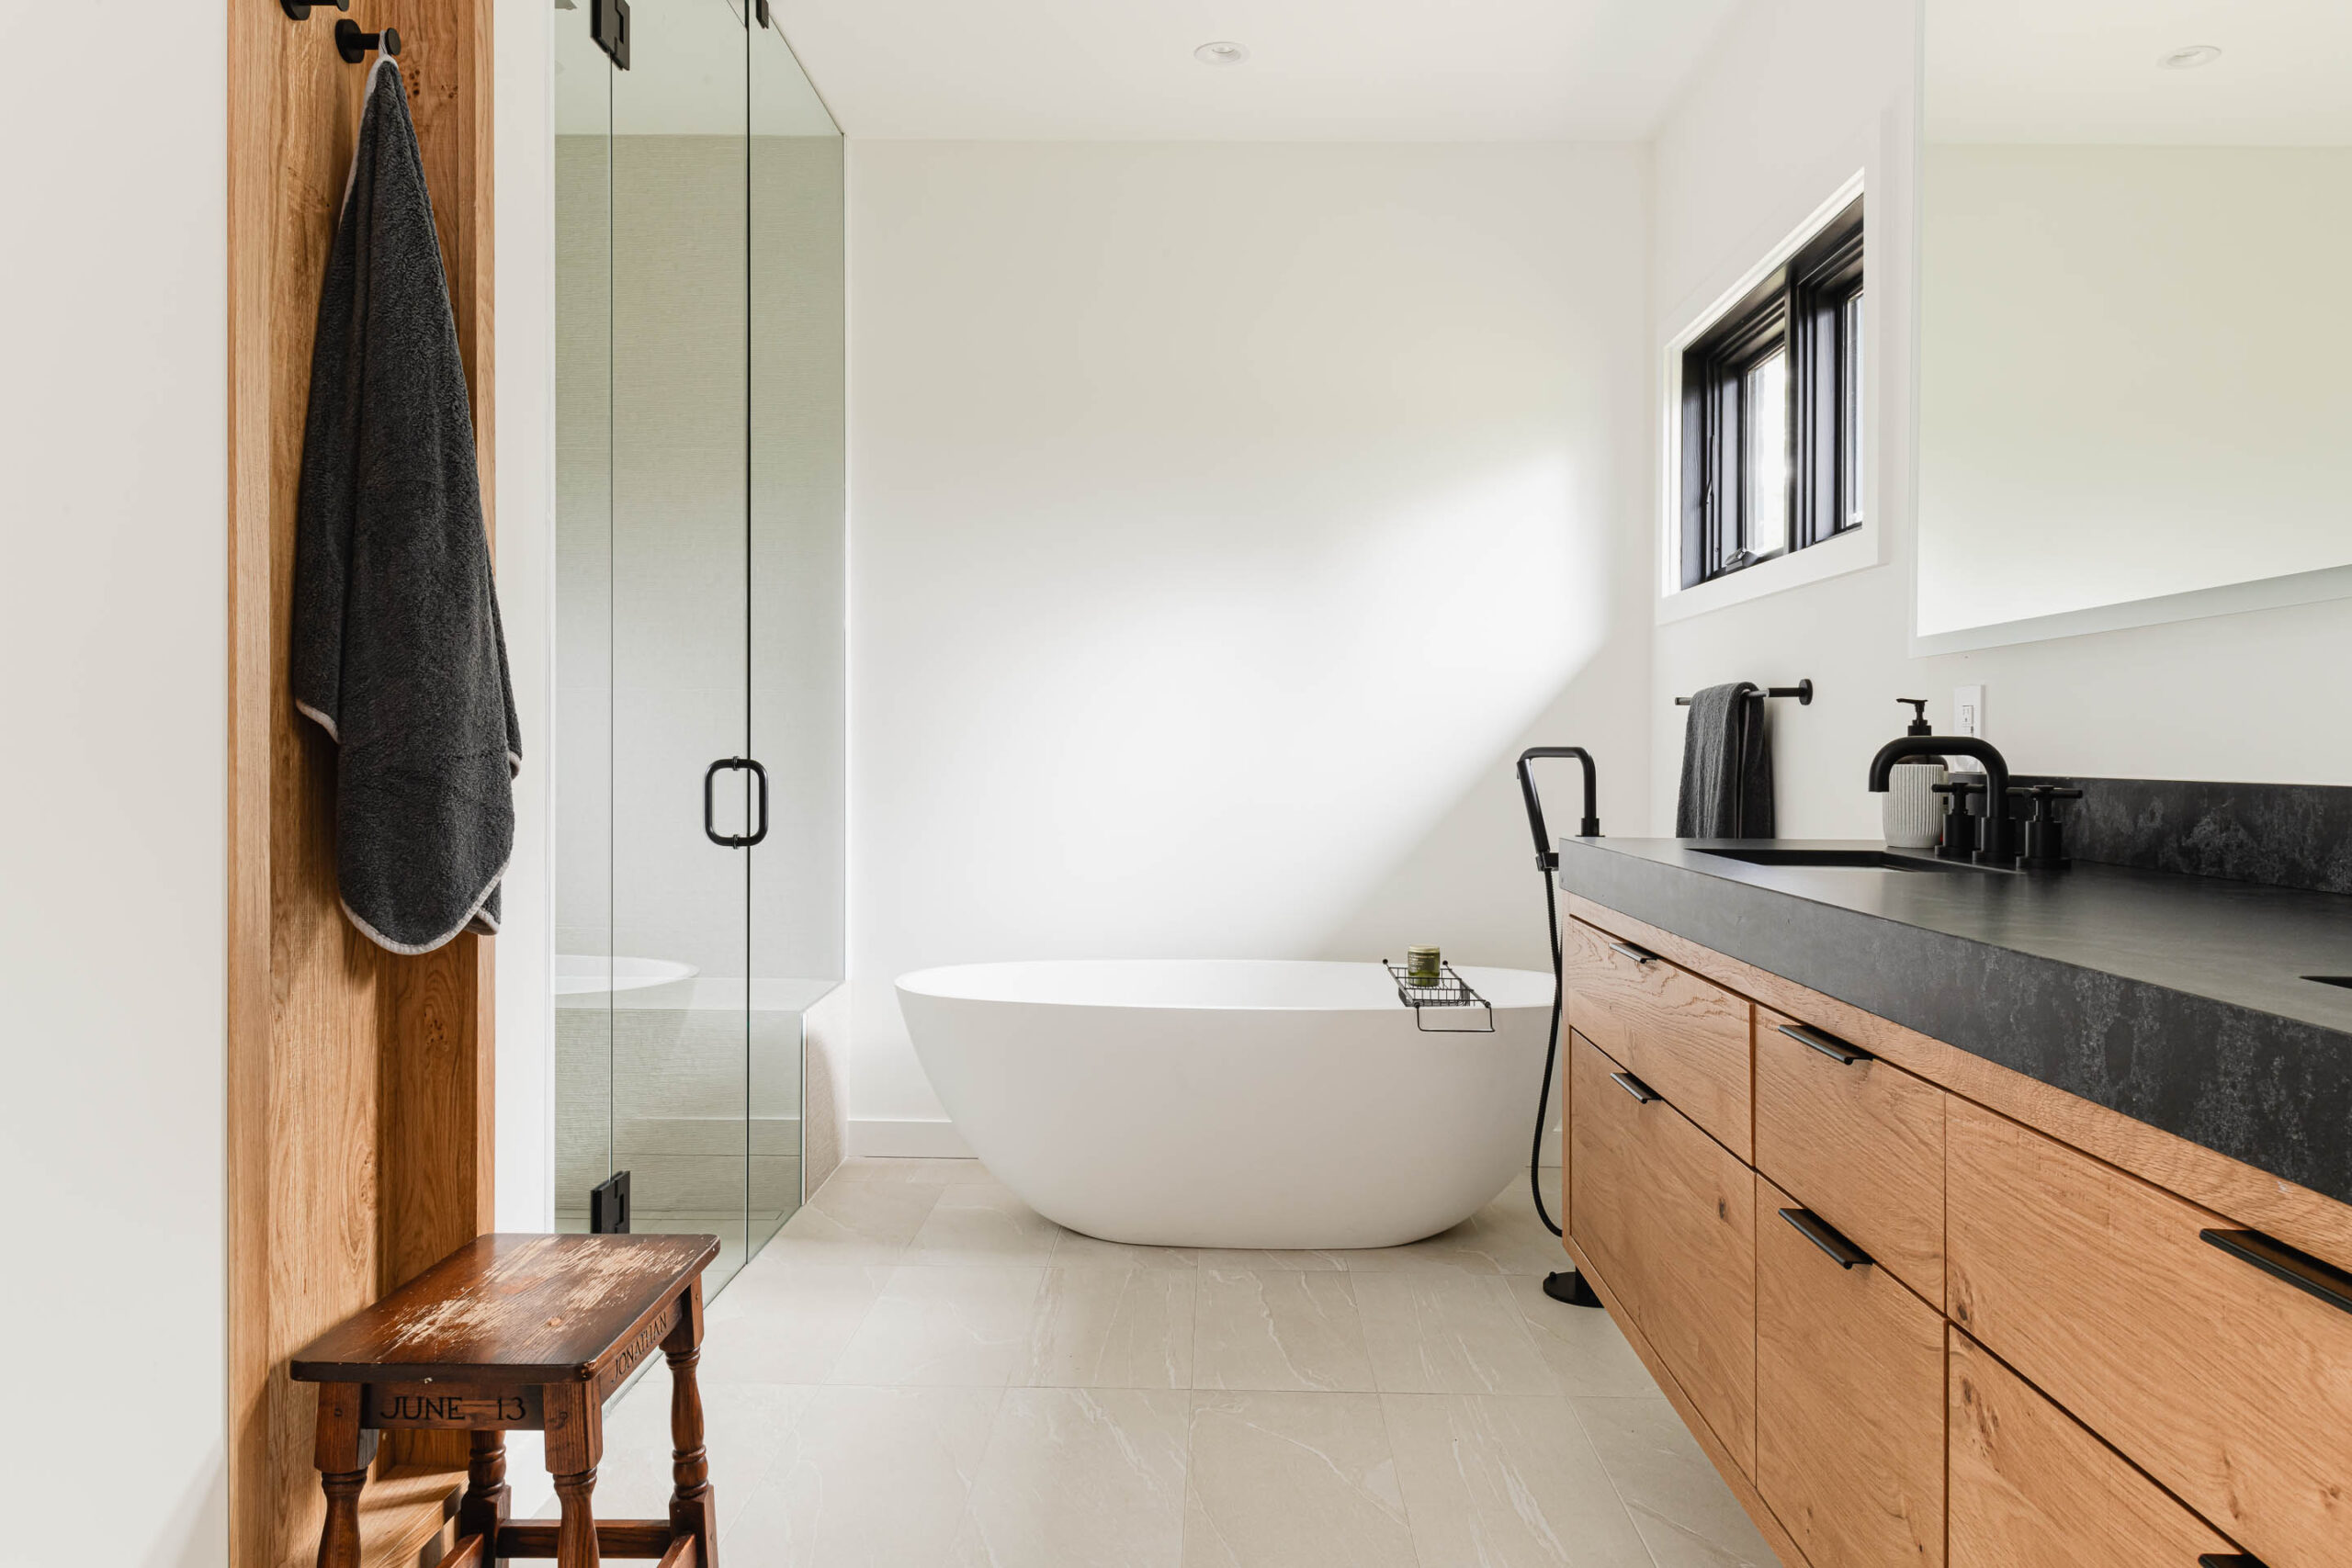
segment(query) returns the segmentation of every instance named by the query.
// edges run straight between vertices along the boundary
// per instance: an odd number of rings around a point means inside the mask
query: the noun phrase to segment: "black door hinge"
[[[590,1190],[591,1235],[626,1235],[630,1233],[631,1179],[629,1170],[620,1170]]]
[[[628,70],[630,64],[630,9],[628,0],[592,0],[592,38],[619,69]]]

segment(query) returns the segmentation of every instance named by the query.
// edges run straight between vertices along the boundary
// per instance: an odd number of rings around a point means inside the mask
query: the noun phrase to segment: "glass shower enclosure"
[[[717,1233],[716,1289],[758,1252],[802,1200],[803,1016],[843,972],[843,156],[840,134],[760,0],[557,0],[557,1191],[560,1228]]]

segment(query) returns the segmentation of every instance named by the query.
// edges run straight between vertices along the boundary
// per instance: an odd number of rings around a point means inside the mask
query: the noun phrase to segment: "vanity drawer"
[[[1833,1036],[1758,1006],[1756,1031],[1756,1166],[1761,1175],[1791,1192],[1928,1302],[1943,1299],[1944,1091]]]
[[[2323,1298],[2339,1288],[2323,1271],[2304,1289],[2210,1242],[2200,1233],[2248,1234],[2229,1221],[1984,1110],[1956,1100],[1949,1104],[1948,1301],[1953,1321],[2270,1568],[2319,1568],[2346,1562],[2352,1540],[2352,1278],[2342,1280],[2343,1306]]]
[[[1580,1035],[1570,1031],[1567,1230],[1623,1306],[1639,1323],[1644,1308],[1638,1243],[1643,1221],[1637,1209],[1643,1183],[1640,1168],[1643,1107],[1611,1079],[1618,1066]]]
[[[1815,1568],[1886,1568],[1899,1563],[1933,1568],[1944,1562],[1945,1325],[1942,1315],[1834,1230],[1825,1233],[1817,1213],[1760,1178],[1757,1183],[1757,1437],[1755,1478],[1758,1490]]]
[[[1578,1037],[1573,1117],[1577,1130],[1572,1228],[1578,1241],[1685,1393],[1743,1471],[1753,1473],[1755,1428],[1755,1174],[1626,1068]]]
[[[2011,1568],[2029,1563],[2063,1563],[2071,1568],[2195,1568],[2207,1553],[2234,1561],[2235,1548],[1964,1335],[1951,1333],[1949,1387],[1949,1568]]]
[[[1752,1159],[1750,1002],[1600,929],[1571,919],[1563,933],[1563,960],[1569,1024],[1649,1085],[1690,1120],[1744,1161]]]

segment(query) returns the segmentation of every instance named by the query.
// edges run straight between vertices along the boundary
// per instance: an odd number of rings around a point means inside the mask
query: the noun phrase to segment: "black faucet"
[[[1977,737],[1904,736],[1882,747],[1870,764],[1868,789],[1876,794],[1889,790],[1892,766],[1907,757],[1957,755],[1973,757],[1983,762],[1987,775],[1984,813],[1980,821],[1974,861],[1984,865],[2012,867],[2017,858],[2011,842],[2007,805],[2009,772],[2006,760],[1996,747]]]

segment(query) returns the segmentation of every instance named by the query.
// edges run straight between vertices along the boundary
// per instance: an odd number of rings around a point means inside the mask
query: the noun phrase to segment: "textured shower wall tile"
[[[1067,1269],[1057,1267],[1047,1270],[1032,1329],[1027,1362],[1017,1382],[1035,1385],[1186,1389],[1192,1386],[1195,1280],[1191,1270]]]
[[[1002,1386],[1017,1379],[1026,1367],[1033,1322],[1046,1271],[1039,1268],[928,1267],[898,1266],[835,1368],[831,1382],[843,1383]]]
[[[1652,1568],[1650,1555],[1574,1409],[1564,1399],[1384,1394],[1382,1402],[1421,1568]]]
[[[1186,1393],[1114,1389],[1015,1389],[1005,1394],[963,1524],[946,1561],[951,1568],[1009,1568],[1012,1565],[1084,1564],[1088,1568],[1178,1568],[1182,1557],[1190,1397]]]
[[[1375,1395],[1250,1392],[1194,1393],[1182,1560],[1185,1568],[1417,1568],[1417,1561],[1381,1404]]]
[[[1636,1399],[1579,1398],[1571,1401],[1658,1568],[1778,1568],[1777,1560],[1666,1398],[1655,1396]]]
[[[1507,1280],[1536,1348],[1544,1357],[1563,1393],[1576,1395],[1637,1397],[1658,1397],[1657,1385],[1610,1314],[1601,1309],[1573,1306],[1544,1295],[1541,1278],[1516,1275]]]
[[[1508,1281],[1503,1278],[1413,1272],[1353,1275],[1351,1280],[1377,1383],[1384,1393],[1551,1394],[1558,1391],[1549,1365],[1533,1342]]]
[[[1194,1329],[1194,1382],[1197,1388],[1371,1391],[1377,1387],[1350,1281],[1343,1273],[1205,1269],[1198,1270]]]
[[[831,1387],[814,1392],[780,1452],[723,1540],[725,1557],[761,1568],[937,1568],[953,1540],[989,1445],[1001,1394],[997,1389]]]

